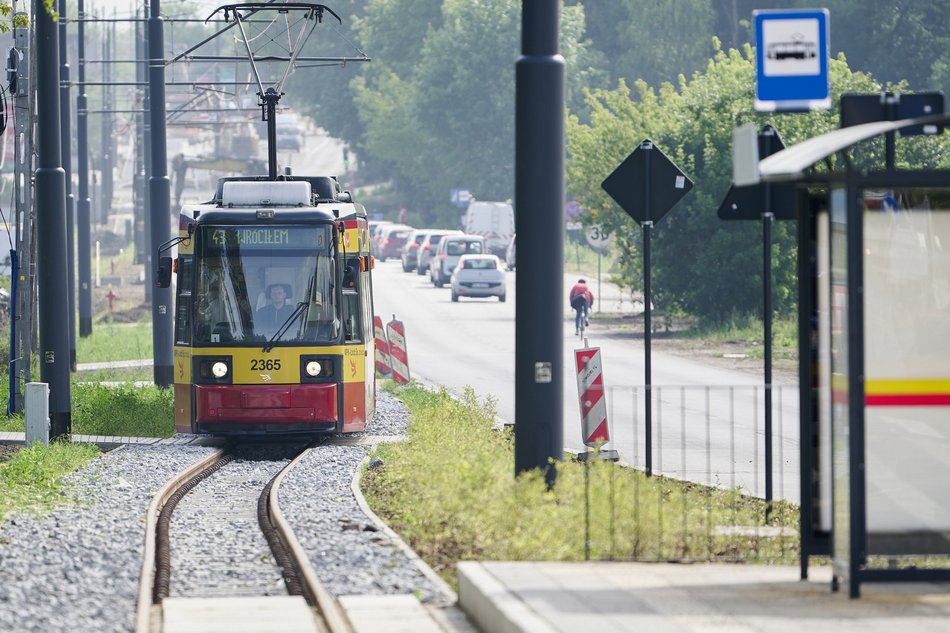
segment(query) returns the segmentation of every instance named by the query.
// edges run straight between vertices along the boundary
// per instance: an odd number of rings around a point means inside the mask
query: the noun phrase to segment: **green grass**
[[[62,482],[63,476],[82,466],[99,453],[98,448],[93,445],[84,445],[55,442],[48,447],[37,445],[22,449],[6,461],[0,462],[0,520],[13,513],[41,513],[66,499]]]
[[[737,342],[753,345],[749,352],[750,357],[764,358],[764,348],[762,344],[764,329],[763,321],[757,317],[742,317],[733,319],[723,324],[706,326],[700,325],[682,331],[682,338],[699,339],[714,342]],[[773,358],[797,358],[798,332],[798,321],[791,318],[773,319],[772,325],[773,343]]]
[[[78,434],[151,437],[169,437],[174,434],[173,394],[171,389],[160,389],[154,385],[139,387],[129,385],[109,386],[87,383],[72,385],[72,432]]]
[[[125,360],[147,359],[153,356],[152,326],[150,318],[131,324],[111,323],[101,322],[96,324],[90,336],[76,338],[77,358],[80,363],[86,363]]]
[[[585,475],[585,465],[570,461],[558,465],[557,484],[549,491],[537,471],[515,478],[512,433],[492,430],[494,415],[492,402],[479,403],[470,389],[461,400],[455,400],[444,391],[433,393],[414,385],[393,389],[412,411],[408,441],[379,447],[375,455],[383,460],[383,466],[366,471],[362,487],[373,509],[449,582],[454,582],[454,566],[458,560],[585,560],[585,476],[589,476],[590,507],[590,558],[595,559],[665,560],[670,559],[795,561],[798,553],[798,537],[766,538],[757,534],[764,517],[764,503],[734,491],[710,488],[657,477],[647,478],[640,472],[608,462],[593,462]],[[769,525],[788,528],[796,535],[798,508],[779,502]],[[724,534],[719,527],[748,526],[748,534]]]
[[[163,390],[153,385],[140,387],[129,384],[107,385],[92,383],[72,383],[71,388],[71,430],[73,434],[145,437],[171,437],[174,433],[173,394],[170,389]],[[23,415],[0,417],[0,431],[24,432],[25,426]]]

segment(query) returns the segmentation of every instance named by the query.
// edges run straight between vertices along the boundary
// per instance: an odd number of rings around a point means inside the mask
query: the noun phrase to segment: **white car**
[[[482,254],[486,252],[485,241],[481,235],[459,235],[447,236],[440,240],[435,256],[430,261],[430,279],[435,286],[440,288],[451,279],[452,274],[462,256],[466,254]]]
[[[506,278],[498,257],[490,254],[466,254],[461,256],[458,263],[451,277],[451,297],[453,302],[458,302],[459,297],[488,297],[497,296],[500,302],[506,302]]]

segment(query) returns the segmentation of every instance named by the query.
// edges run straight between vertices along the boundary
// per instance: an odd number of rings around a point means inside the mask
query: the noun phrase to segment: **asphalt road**
[[[764,403],[761,376],[711,366],[689,358],[652,351],[652,471],[724,487],[740,487],[760,496],[765,496]],[[453,304],[448,287],[436,289],[425,276],[403,272],[398,259],[377,264],[374,276],[375,311],[386,323],[394,317],[404,322],[412,376],[461,394],[470,385],[481,398],[491,397],[495,401],[499,418],[514,423],[515,304],[516,272],[508,272],[508,299],[505,304],[493,299],[465,299]],[[645,465],[644,350],[642,339],[621,337],[597,326],[596,317],[588,333],[588,345],[601,348],[613,447],[620,451],[622,460],[641,466]],[[778,385],[773,392],[773,497],[798,501],[798,385]],[[580,410],[575,381],[573,350],[583,345],[573,334],[573,317],[566,305],[563,316],[564,350],[564,447],[582,451]],[[601,299],[605,309],[621,305],[617,288],[603,283]],[[565,292],[576,280],[577,274],[565,274]]]

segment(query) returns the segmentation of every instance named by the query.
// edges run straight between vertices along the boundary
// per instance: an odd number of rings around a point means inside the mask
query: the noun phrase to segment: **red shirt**
[[[581,294],[585,295],[588,306],[592,306],[594,301],[594,297],[592,293],[589,289],[586,284],[576,283],[571,289],[569,293],[569,300],[572,301],[576,297]]]

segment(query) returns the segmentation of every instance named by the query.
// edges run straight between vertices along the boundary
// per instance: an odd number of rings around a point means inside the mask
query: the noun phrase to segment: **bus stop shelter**
[[[758,163],[760,182],[795,184],[799,232],[802,577],[807,577],[810,556],[831,556],[834,570],[833,588],[845,582],[851,597],[858,597],[862,582],[950,581],[950,169],[899,169],[894,166],[894,139],[911,134],[939,135],[950,117],[942,114],[895,121],[879,121],[843,128],[808,140],[763,159]],[[881,162],[880,138],[887,140],[883,167],[867,168],[866,163]]]

